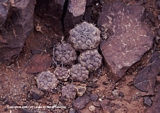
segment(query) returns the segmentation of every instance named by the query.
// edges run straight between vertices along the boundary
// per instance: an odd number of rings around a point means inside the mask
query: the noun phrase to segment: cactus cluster
[[[58,82],[59,82],[54,74],[49,71],[43,71],[45,72],[41,72],[38,76],[36,80],[37,82],[38,88],[44,90],[51,90],[57,86]]]
[[[97,70],[99,68],[102,63],[102,57],[95,48],[94,50],[88,50],[80,54],[79,59],[78,59],[82,66],[86,67],[89,71]]]
[[[63,42],[62,43],[57,45],[53,51],[53,53],[55,60],[64,64],[69,64],[73,62],[75,59],[76,61],[77,56],[75,51],[71,45],[71,44]]]
[[[69,77],[69,73],[67,68],[63,67],[58,67],[60,66],[56,67],[56,68],[54,72],[54,73],[59,80],[63,81],[67,81],[68,77]]]
[[[84,50],[93,49],[97,47],[99,45],[100,41],[100,30],[97,28],[92,24],[86,23],[88,22],[84,22],[80,24],[79,24],[68,33],[70,33],[69,40],[73,45],[73,47],[77,50]]]
[[[70,70],[70,75],[72,76],[73,80],[81,82],[85,82],[86,79],[88,79],[89,71],[84,67],[80,64],[76,64],[75,66],[74,64]]]

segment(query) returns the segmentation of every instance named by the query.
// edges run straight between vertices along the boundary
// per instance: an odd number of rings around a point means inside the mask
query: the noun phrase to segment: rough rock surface
[[[1,8],[0,13],[0,30],[2,26],[4,24],[7,17],[7,16],[9,9],[10,6],[8,0],[1,0],[0,3],[0,10]]]
[[[48,54],[41,55],[39,54],[35,54],[28,63],[28,64],[25,69],[27,73],[36,73],[44,71],[51,66],[52,62],[52,59],[50,55]]]
[[[138,73],[134,81],[134,86],[140,90],[143,91],[151,93],[155,92],[154,91],[154,89],[156,81],[156,76],[158,75],[160,68],[160,52],[155,52],[151,57],[149,61],[149,64],[141,70]]]
[[[153,105],[144,113],[160,113],[160,105],[159,107],[160,103],[160,85],[158,85],[157,88],[157,90],[155,98],[153,100]]]
[[[0,62],[9,61],[9,62],[13,60],[10,59],[14,59],[20,52],[21,51],[24,44],[25,40],[30,33],[33,29],[33,22],[34,4],[34,0],[20,0],[17,2],[12,1],[11,4],[10,9],[7,15],[7,18],[5,22],[3,25],[2,29],[0,33]],[[6,12],[3,11],[0,13],[4,12],[4,15],[6,15],[7,11],[8,10],[5,10]],[[7,4],[3,4],[5,8],[6,6],[7,8]],[[2,19],[0,19],[0,21],[5,21]],[[5,3],[5,0],[3,0],[4,2],[2,3]]]
[[[88,103],[90,99],[87,95],[82,95],[84,96],[79,97],[73,102],[73,106],[77,109],[83,109],[87,103]]]
[[[138,5],[125,5],[124,3],[120,2],[114,2],[112,5],[108,4],[103,5],[102,10],[102,12],[98,21],[98,27],[103,28],[103,32],[110,32],[110,34],[109,38],[101,43],[100,46],[103,55],[105,60],[110,67],[112,71],[115,75],[111,77],[116,81],[123,76],[126,69],[131,66],[135,63],[140,60],[141,56],[148,50],[151,48],[153,38],[152,33],[148,26],[141,22],[141,18],[144,12],[144,8],[142,6]]]
[[[69,12],[71,12],[72,13],[74,17],[76,17],[84,14],[86,5],[86,0],[79,0],[81,1],[77,0],[69,0],[69,4],[68,8]]]

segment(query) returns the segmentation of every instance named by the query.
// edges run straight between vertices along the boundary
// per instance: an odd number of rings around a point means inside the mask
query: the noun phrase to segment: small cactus
[[[75,51],[71,45],[71,44],[63,42],[62,43],[57,45],[54,50],[53,53],[54,56],[52,56],[56,59],[55,60],[64,64],[69,64],[73,62],[75,59],[76,61],[77,56]]]
[[[84,52],[81,53],[79,57],[79,59],[78,59],[82,66],[86,67],[89,71],[97,70],[101,65],[102,63],[102,57],[95,48],[94,50],[88,50]]]
[[[76,96],[76,87],[74,85],[70,84],[67,85],[62,87],[62,97],[65,97],[69,99],[74,99]]]
[[[55,71],[54,72],[54,73],[59,80],[63,81],[67,81],[68,77],[69,77],[69,73],[67,69],[64,67],[58,67],[60,66],[56,67]]]
[[[100,30],[97,28],[92,24],[86,22],[82,22],[84,23],[79,24],[69,32],[70,34],[69,40],[73,45],[73,47],[77,50],[84,50],[93,49],[97,47],[99,45],[100,41]]]
[[[41,72],[36,79],[37,83],[39,89],[46,90],[50,90],[54,89],[57,85],[59,81],[57,79],[55,75],[49,71],[43,71],[45,72]]]
[[[81,82],[85,82],[86,80],[87,78],[88,80],[89,71],[84,67],[80,64],[76,64],[75,66],[74,64],[70,70],[70,75],[72,76],[73,80]]]

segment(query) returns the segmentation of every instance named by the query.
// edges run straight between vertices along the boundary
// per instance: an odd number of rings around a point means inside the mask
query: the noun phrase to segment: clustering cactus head
[[[68,77],[69,77],[69,73],[67,69],[64,67],[60,67],[58,66],[55,70],[54,72],[57,78],[62,81],[67,81]]]
[[[85,82],[86,79],[88,79],[89,71],[84,67],[80,64],[76,64],[75,66],[74,64],[70,70],[70,75],[72,76],[73,80],[81,82]]]
[[[62,87],[62,97],[65,97],[69,99],[74,99],[76,96],[76,87],[74,85],[70,84],[67,85]]]
[[[99,45],[100,41],[100,30],[97,28],[92,24],[85,22],[82,23],[78,25],[74,28],[71,30],[70,31],[70,35],[69,40],[73,45],[73,47],[77,50],[82,50],[93,49],[97,47]]]
[[[94,50],[88,50],[84,52],[81,53],[79,57],[79,59],[78,59],[82,66],[86,67],[89,71],[97,70],[101,65],[102,63],[102,57],[95,48]]]
[[[58,83],[59,82],[54,74],[49,71],[43,71],[45,72],[41,72],[36,79],[37,83],[39,89],[46,90],[50,90],[56,87]]]
[[[58,61],[64,64],[69,64],[75,60],[76,60],[77,56],[75,51],[71,45],[71,44],[63,42],[62,43],[57,45],[54,50],[53,53],[56,61]]]

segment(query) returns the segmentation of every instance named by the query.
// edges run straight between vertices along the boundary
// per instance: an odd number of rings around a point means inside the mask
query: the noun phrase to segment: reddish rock
[[[134,86],[140,90],[143,91],[151,93],[155,92],[154,91],[155,84],[156,80],[156,76],[158,75],[160,68],[160,52],[155,52],[151,57],[149,61],[149,65],[145,67],[141,70],[138,73],[134,81]]]
[[[77,109],[83,109],[87,103],[88,103],[90,99],[87,95],[82,95],[84,96],[79,97],[73,102],[73,106]]]
[[[160,113],[160,84],[159,86],[158,84],[157,89],[156,95],[153,101],[153,105],[144,113]]]
[[[8,61],[7,63],[13,62],[14,60],[19,54],[24,46],[24,43],[26,39],[33,29],[33,23],[34,5],[34,0],[22,0],[15,2],[14,0],[9,2],[10,1],[7,0],[2,0],[2,4],[0,5],[0,16],[3,14],[3,17],[0,17],[0,23],[1,24],[3,24],[2,28],[0,28],[1,29],[0,36],[0,62],[4,62]],[[10,8],[9,10],[8,12],[8,8]],[[7,14],[7,18],[6,16]],[[5,24],[4,22],[5,20]]]
[[[44,71],[51,66],[52,62],[52,57],[51,59],[50,55],[46,54],[42,55],[38,54],[35,54],[31,59],[25,69],[27,73],[36,73]]]
[[[153,34],[147,25],[146,25],[141,22],[141,18],[144,12],[144,8],[142,6],[138,5],[125,5],[124,3],[120,2],[115,2],[111,5],[109,4],[105,4],[102,8],[102,12],[98,21],[98,26],[102,29],[103,39],[107,39],[106,40],[101,42],[100,47],[103,55],[106,62],[112,70],[113,74],[111,77],[112,78],[116,81],[120,79],[125,73],[126,70],[135,63],[140,60],[141,56],[147,51],[151,48],[153,39]],[[110,34],[107,36],[105,35]]]

